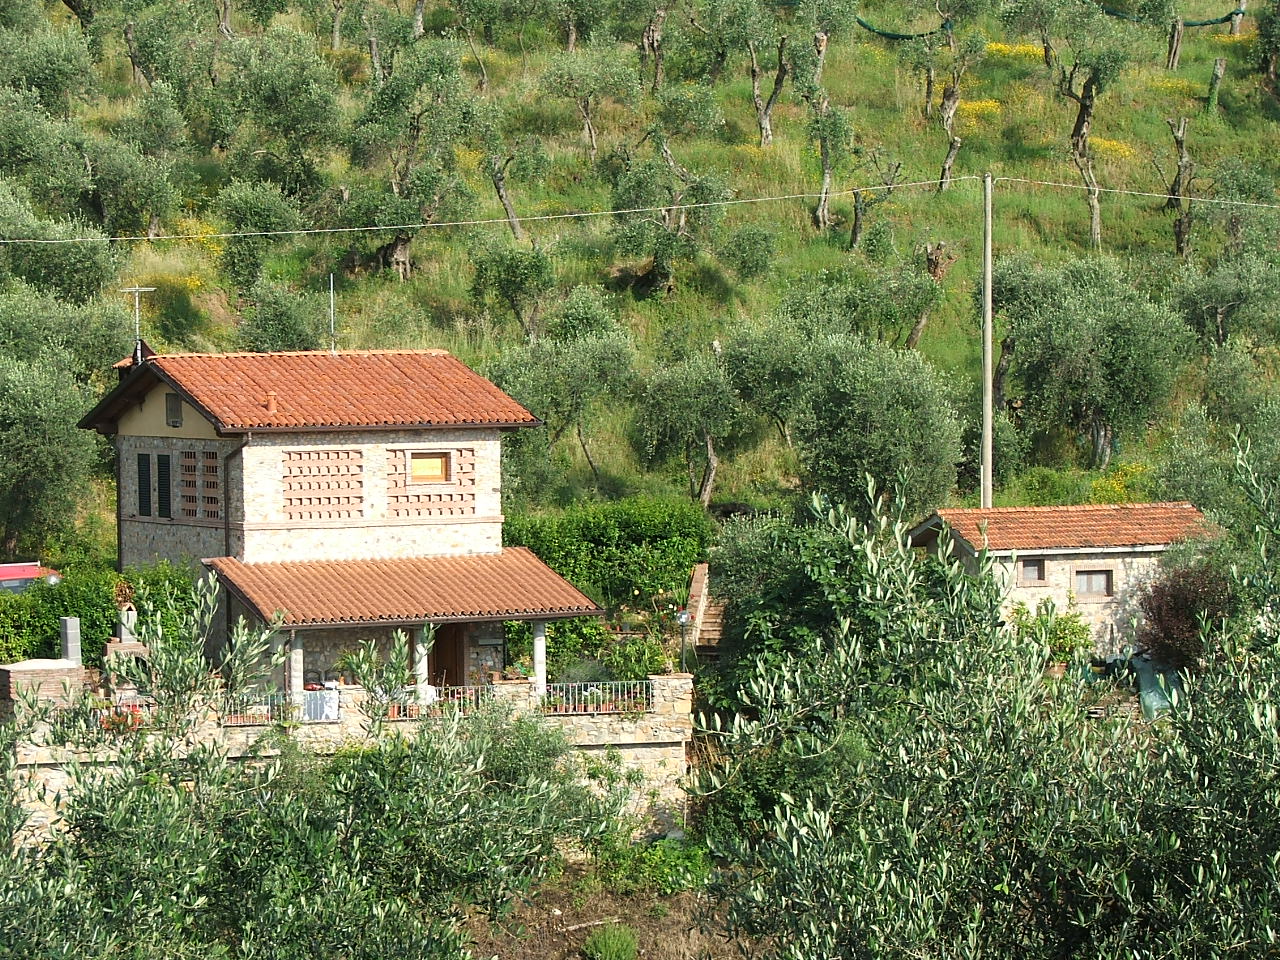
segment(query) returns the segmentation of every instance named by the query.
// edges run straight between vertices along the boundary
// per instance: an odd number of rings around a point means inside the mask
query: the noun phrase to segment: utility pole
[[[336,308],[334,284],[334,276],[331,272],[329,275],[329,327],[331,346],[331,354],[337,354],[336,331]]]
[[[993,485],[992,461],[993,456],[993,328],[992,273],[992,227],[993,175],[989,172],[984,175],[983,188],[984,221],[983,240],[982,321],[982,437],[980,477],[980,506],[984,509],[992,507]]]

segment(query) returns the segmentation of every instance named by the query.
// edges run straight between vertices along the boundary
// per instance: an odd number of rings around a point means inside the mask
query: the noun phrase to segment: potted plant
[[[1072,601],[1065,612],[1059,612],[1052,598],[1045,597],[1039,601],[1033,614],[1024,603],[1017,603],[1011,613],[1010,622],[1021,638],[1037,641],[1046,651],[1045,675],[1057,678],[1065,676],[1068,664],[1081,652],[1092,649],[1092,630]]]

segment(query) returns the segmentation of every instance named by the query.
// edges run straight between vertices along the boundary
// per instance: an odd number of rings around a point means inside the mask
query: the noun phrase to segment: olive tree
[[[1172,391],[1183,354],[1185,328],[1171,310],[1134,289],[1115,261],[1093,258],[1073,261],[1059,267],[1042,267],[1022,258],[1001,262],[994,294],[1010,327],[1002,347],[1002,364],[1010,358],[1026,393],[1027,415],[1041,428],[1067,425],[1086,441],[1091,465],[1105,469],[1113,452],[1117,432],[1141,428],[1160,412]]]
[[[915,351],[900,351],[878,342],[847,335],[829,335],[814,342],[805,360],[806,381],[798,385],[799,399],[791,430],[807,489],[824,492],[839,501],[856,502],[869,474],[881,489],[889,491],[910,512],[921,512],[942,502],[954,486],[960,454],[960,428],[942,376]]]
[[[721,456],[746,442],[752,435],[751,420],[735,395],[723,364],[716,355],[706,352],[689,354],[673,362],[654,369],[641,383],[638,390],[634,440],[637,451],[646,463],[677,462],[687,470],[690,496],[706,506],[711,503]]]

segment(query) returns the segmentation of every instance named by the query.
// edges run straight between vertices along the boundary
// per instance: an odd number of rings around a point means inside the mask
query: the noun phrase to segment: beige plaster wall
[[[215,440],[219,439],[211,422],[187,402],[182,401],[182,427],[171,427],[167,424],[165,395],[171,391],[164,384],[156,386],[143,398],[142,402],[126,411],[118,420],[117,431],[119,436],[140,436],[172,439],[173,438]]]

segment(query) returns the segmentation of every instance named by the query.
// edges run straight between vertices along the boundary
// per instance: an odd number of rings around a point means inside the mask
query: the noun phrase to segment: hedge
[[[151,567],[128,570],[122,575],[109,568],[87,567],[68,570],[59,584],[51,585],[41,579],[20,594],[0,593],[0,663],[10,663],[31,658],[58,657],[60,645],[59,618],[73,616],[81,618],[82,658],[87,666],[100,666],[106,641],[116,632],[118,613],[116,598],[117,586],[124,582],[135,592],[157,592],[170,588],[180,591],[189,590],[192,583],[191,574],[182,568],[163,563]]]
[[[527,546],[548,565],[594,599],[613,609],[636,599],[646,604],[661,591],[683,590],[694,564],[703,561],[713,533],[712,523],[701,506],[684,499],[632,498],[613,502],[584,504],[556,514],[518,514],[507,518],[504,535],[508,546]]]

